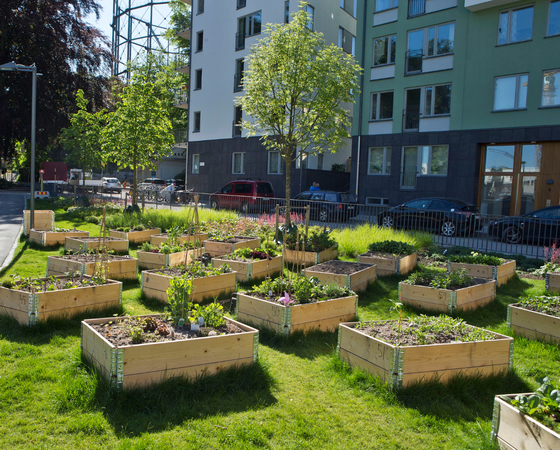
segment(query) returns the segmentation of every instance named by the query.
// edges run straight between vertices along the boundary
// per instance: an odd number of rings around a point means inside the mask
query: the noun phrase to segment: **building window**
[[[342,48],[345,52],[354,56],[355,54],[355,37],[348,31],[341,27],[339,29],[338,47]]]
[[[391,147],[373,147],[369,148],[368,165],[368,175],[390,175],[391,167]]]
[[[376,93],[372,93],[371,98],[371,116],[370,120],[374,121],[377,120],[384,120],[393,118],[393,102],[394,94],[392,90],[388,92]]]
[[[404,147],[403,152],[411,156],[412,162],[416,157],[417,164],[415,170],[419,176],[424,176],[428,175],[435,176],[447,176],[448,152],[448,145],[439,145],[437,146]],[[402,173],[406,172],[404,169]]]
[[[435,56],[453,53],[454,49],[454,33],[455,23],[449,23],[427,28],[428,41],[427,42],[427,56]]]
[[[194,119],[193,132],[200,132],[201,118],[201,112],[194,112]]]
[[[391,35],[393,36],[388,36],[374,39],[373,44],[374,51],[373,60],[373,65],[375,66],[395,63],[396,43],[396,35]]]
[[[308,21],[307,28],[313,31],[314,27],[314,7],[310,5],[305,5],[304,7],[304,11],[310,15],[310,17]]]
[[[238,92],[243,90],[242,82],[244,70],[244,59],[242,58],[236,60],[236,63],[234,79],[234,92]]]
[[[498,45],[502,45],[530,40],[532,36],[533,10],[533,6],[516,9],[512,9],[500,12],[498,34]]]
[[[262,17],[260,10],[259,12],[243,17],[238,19],[238,31],[236,35],[236,50],[245,49],[245,38],[256,35],[261,33]]]
[[[525,109],[527,101],[528,73],[505,77],[495,77],[495,84],[494,111],[505,110]]]
[[[554,70],[549,70],[543,71],[543,87],[542,92],[541,107],[555,107],[560,106],[560,69],[556,69]]]
[[[551,1],[549,7],[548,23],[547,32],[547,36],[552,36],[560,34],[560,1]]]
[[[201,14],[204,13],[204,0],[198,0],[197,5],[197,14]]]
[[[244,164],[245,153],[233,153],[232,158],[232,174],[243,174],[245,173]]]
[[[290,12],[289,1],[285,1],[285,23],[288,24],[289,22],[290,16]]]
[[[373,197],[366,197],[366,204],[369,205],[384,206],[388,206],[389,204],[389,199],[387,198]]]
[[[424,116],[428,116],[445,115],[450,114],[451,88],[451,84],[446,85],[432,86],[423,88],[424,92]]]
[[[246,5],[246,0],[237,0],[237,9],[240,9],[245,7]]]
[[[193,154],[192,159],[192,174],[199,174],[200,162],[200,155],[198,154]]]
[[[385,11],[386,10],[396,8],[398,7],[398,0],[376,0],[375,8],[375,12]]]
[[[195,85],[194,90],[200,90],[202,87],[202,69],[197,69],[195,72]]]
[[[197,37],[196,52],[201,52],[203,49],[203,39],[204,35],[202,34],[204,33],[203,31],[199,31],[198,33],[197,31]]]
[[[233,137],[241,137],[242,131],[242,117],[243,115],[241,106],[235,106],[234,111],[233,133]]]
[[[280,174],[282,173],[281,168],[281,160],[280,153],[277,151],[269,151],[268,154],[268,174]]]
[[[355,18],[356,18],[357,4],[357,0],[340,0],[340,7],[343,9]]]
[[[324,155],[321,153],[317,155],[317,170],[323,170],[324,164]]]

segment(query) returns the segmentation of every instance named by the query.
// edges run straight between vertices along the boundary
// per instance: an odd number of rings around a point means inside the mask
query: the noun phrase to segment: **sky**
[[[103,9],[100,14],[100,18],[97,22],[94,15],[88,16],[86,21],[102,31],[110,41],[112,36],[111,24],[112,20],[112,16],[113,0],[97,0]]]

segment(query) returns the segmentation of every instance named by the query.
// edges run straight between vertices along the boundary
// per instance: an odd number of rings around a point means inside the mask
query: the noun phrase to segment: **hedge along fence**
[[[433,236],[427,232],[395,230],[386,228],[382,228],[375,225],[365,224],[354,228],[350,228],[333,230],[332,235],[339,245],[338,249],[341,256],[354,257],[367,252],[370,244],[374,242],[391,241],[389,240],[409,243],[417,249],[424,248],[430,248],[433,244]]]

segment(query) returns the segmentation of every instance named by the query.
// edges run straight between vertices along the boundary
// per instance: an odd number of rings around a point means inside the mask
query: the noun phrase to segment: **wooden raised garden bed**
[[[136,244],[147,242],[149,242],[152,235],[156,235],[161,233],[161,228],[153,228],[140,231],[131,231],[127,232],[114,230],[109,230],[109,236],[125,240],[127,240],[131,243]]]
[[[54,275],[63,275],[68,272],[73,273],[79,272],[88,275],[92,275],[95,261],[95,255],[87,254],[89,255],[75,254],[77,255],[53,256],[48,256],[46,277]],[[108,277],[112,279],[123,280],[137,280],[137,273],[138,259],[127,256],[122,256],[108,255]]]
[[[516,260],[507,260],[498,266],[479,264],[474,264],[451,262],[447,262],[447,271],[456,270],[460,268],[464,268],[470,276],[486,279],[496,280],[498,287],[506,283],[515,275],[516,265]]]
[[[553,342],[560,343],[560,317],[558,317],[523,308],[517,304],[509,304],[507,312],[507,323],[514,332],[530,339],[538,339]]]
[[[401,257],[371,253],[366,253],[358,256],[357,261],[361,263],[374,264],[377,266],[377,276],[386,276],[396,274],[404,275],[414,270],[417,264],[417,253],[415,252],[412,254]]]
[[[176,267],[190,263],[194,259],[198,258],[202,253],[202,249],[193,249],[167,254],[150,252],[138,251],[137,254],[139,267],[143,269],[156,269],[168,267]]]
[[[375,282],[376,278],[376,265],[359,263],[340,261],[330,261],[314,266],[302,271],[307,278],[317,277],[323,284],[335,284],[342,287],[347,287],[356,292],[366,289],[368,285]]]
[[[545,276],[545,282],[546,292],[553,293],[560,293],[560,272],[548,272]]]
[[[207,233],[200,233],[197,235],[190,235],[184,234],[179,236],[178,240],[179,244],[183,244],[187,242],[196,242],[197,240],[202,243],[207,239]],[[155,234],[150,237],[150,244],[158,247],[165,243],[167,243],[169,239],[169,235],[166,233],[162,234]]]
[[[399,283],[399,297],[400,301],[418,308],[447,313],[452,313],[457,311],[472,310],[483,306],[489,303],[495,299],[496,291],[496,280],[490,280],[486,282],[454,290],[435,288],[428,286],[412,285],[402,282]]]
[[[161,382],[171,377],[187,377],[192,379],[201,376],[215,374],[228,367],[248,365],[257,360],[258,352],[258,330],[228,318],[224,319],[238,327],[244,332],[232,334],[131,345],[117,347],[109,342],[92,327],[93,324],[101,324],[125,319],[112,317],[103,319],[91,319],[82,321],[82,336],[81,343],[82,355],[98,369],[103,377],[111,383],[111,387],[116,390],[148,385]]]
[[[204,243],[205,252],[209,253],[211,257],[226,255],[232,253],[236,250],[243,248],[248,248],[255,249],[260,247],[261,243],[259,237],[252,237],[236,236],[225,241],[205,240]]]
[[[338,256],[338,252],[337,247],[332,247],[319,252],[298,251],[294,250],[285,249],[283,254],[285,262],[294,264],[298,263],[305,267],[322,263],[327,261],[334,260]]]
[[[354,328],[358,322],[339,324],[338,349],[339,357],[352,366],[358,367],[379,377],[385,382],[397,389],[420,381],[424,382],[436,378],[443,382],[456,374],[471,375],[478,374],[489,375],[508,371],[512,364],[513,346],[513,338],[495,333],[493,333],[498,339],[494,340],[410,346],[396,346],[361,332]]]
[[[54,229],[55,219],[55,213],[51,210],[35,210],[34,215],[34,230],[39,231],[49,231]],[[23,231],[24,235],[29,235],[30,229],[30,210],[23,210]]]
[[[0,286],[0,313],[12,316],[20,323],[26,325],[34,325],[51,317],[68,317],[91,310],[98,310],[121,305],[122,301],[122,283],[117,281],[109,280],[103,285],[79,287],[68,289],[62,289],[51,291],[42,291],[33,293],[16,289],[12,289]],[[70,280],[67,276],[58,276],[57,279]],[[40,281],[44,281],[48,278],[41,278]]]
[[[65,237],[65,251],[83,252],[84,253],[91,249],[98,249],[100,240],[103,245],[103,238],[99,237],[85,237],[81,238]],[[130,241],[113,237],[106,237],[105,240],[107,246],[107,250],[113,250],[117,253],[127,253],[129,249],[129,242]]]
[[[193,283],[193,292],[191,295],[191,301],[200,302],[206,299],[211,299],[228,296],[235,291],[236,285],[236,272],[222,274],[198,278],[194,278]],[[157,273],[159,270],[147,270],[142,272],[141,285],[143,294],[150,298],[155,298],[163,302],[168,302],[168,297],[167,290],[173,277],[166,275]]]
[[[30,230],[29,234],[29,238],[30,242],[34,242],[42,246],[50,246],[61,245],[65,243],[65,237],[89,237],[89,231],[74,230],[64,231],[44,231]]]
[[[554,450],[560,448],[560,435],[551,429],[543,425],[529,416],[522,413],[516,408],[500,397],[511,398],[515,398],[516,394],[508,395],[496,396],[494,400],[494,408],[492,426],[492,438],[497,441],[500,448],[506,450]],[[532,394],[524,394],[528,396]]]
[[[242,282],[263,279],[268,275],[272,276],[282,271],[282,256],[280,255],[267,261],[266,259],[262,260],[244,261],[216,258],[212,258],[212,263],[213,267],[219,267],[227,263],[233,271],[237,272],[237,280]]]
[[[313,303],[302,304],[287,306],[277,302],[272,302],[240,293],[237,298],[236,310],[238,320],[259,326],[264,326],[281,335],[288,335],[297,331],[308,331],[315,329],[326,331],[335,331],[339,323],[355,318],[357,314],[358,296],[345,297]]]

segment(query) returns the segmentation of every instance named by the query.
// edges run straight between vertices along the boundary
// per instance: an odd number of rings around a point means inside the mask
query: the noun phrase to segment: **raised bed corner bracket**
[[[36,325],[39,320],[39,295],[35,293],[28,293],[28,309],[29,325]]]
[[[496,442],[497,440],[499,430],[500,412],[500,406],[498,401],[496,397],[494,400],[493,414],[492,417],[492,421],[491,438],[493,442]]]
[[[390,362],[392,373],[392,384],[394,389],[399,389],[403,386],[404,368],[404,356],[405,350],[398,347],[391,351]]]
[[[111,360],[110,379],[111,389],[118,391],[122,390],[123,386],[124,372],[124,350],[119,348],[114,348],[114,346],[111,350]]]

